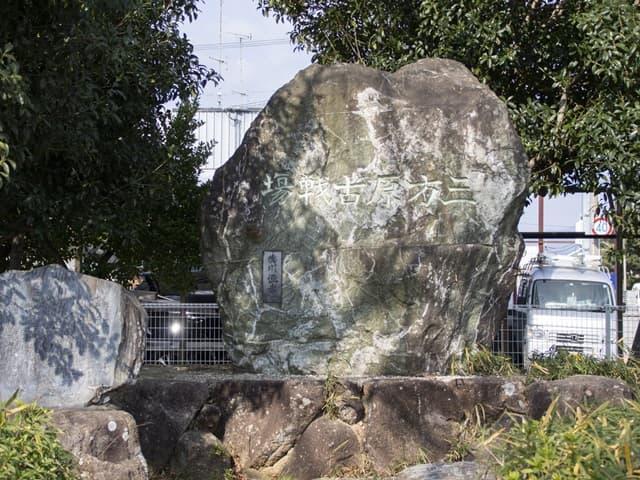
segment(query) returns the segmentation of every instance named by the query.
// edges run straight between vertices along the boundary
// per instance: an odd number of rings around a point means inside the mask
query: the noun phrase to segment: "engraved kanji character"
[[[282,203],[292,191],[292,186],[289,181],[289,174],[287,173],[280,172],[275,174],[273,180],[268,174],[263,182],[263,184],[266,188],[261,192],[263,196],[270,198],[269,204],[272,205]]]

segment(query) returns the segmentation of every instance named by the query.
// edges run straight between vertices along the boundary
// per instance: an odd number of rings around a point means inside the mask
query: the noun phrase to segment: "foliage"
[[[50,415],[48,411],[34,404],[23,404],[17,401],[15,393],[8,401],[0,404],[0,478],[7,479],[72,480],[77,478],[72,455],[64,450],[57,439],[55,431],[49,426]]]
[[[640,239],[625,239],[624,254],[626,258],[626,270],[627,288],[630,289],[636,283],[640,283]],[[614,242],[601,242],[604,263],[611,271],[615,271],[615,267],[617,260],[622,260],[615,248]]]
[[[338,403],[339,397],[338,386],[339,388],[339,381],[335,374],[330,369],[323,385],[324,396],[322,408],[324,416],[330,419],[335,419],[338,417],[339,409]]]
[[[179,23],[196,17],[196,0],[47,0],[8,0],[0,3],[0,53],[0,143],[0,172],[7,179],[5,163],[15,167],[0,190],[0,271],[81,258],[83,272],[122,280],[130,279],[139,267],[161,269],[186,279],[189,267],[196,263],[198,249],[197,218],[202,189],[197,186],[198,170],[208,154],[206,146],[196,144],[193,134],[197,95],[206,82],[218,77],[198,62],[188,41],[178,30]],[[171,112],[170,105],[178,105],[177,113]]]
[[[451,367],[451,375],[487,375],[510,376],[517,374],[517,370],[512,363],[510,358],[502,355],[495,354],[485,347],[480,346],[476,349],[465,348],[461,356],[453,361]]]
[[[596,375],[618,379],[623,381],[636,390],[640,385],[640,361],[631,357],[626,360],[618,359],[606,360],[580,354],[564,352],[559,352],[551,357],[539,358],[533,361],[527,373],[527,381],[544,380],[555,380],[564,378],[574,375]]]
[[[19,68],[13,53],[13,47],[11,43],[0,44],[0,108],[7,106],[14,108],[18,107],[24,103],[24,87],[23,80],[19,73]],[[0,120],[0,190],[8,179],[10,174],[11,169],[15,169],[16,165],[6,134],[1,117]]]
[[[585,0],[559,1],[496,2],[491,0],[409,0],[401,2],[350,0],[258,0],[258,6],[265,15],[273,14],[278,22],[287,19],[293,23],[292,41],[314,54],[314,60],[322,63],[355,62],[390,71],[427,56],[451,58],[461,62],[506,101],[533,168],[531,192],[555,195],[574,190],[602,192],[605,199],[600,207],[630,236],[640,234],[640,192],[637,187],[640,177],[640,4],[631,0],[589,1]],[[614,198],[621,209],[621,216],[612,207]]]
[[[635,284],[640,282],[640,239],[630,239],[625,241],[628,243],[625,246],[627,269],[627,275],[628,285],[630,289]]]
[[[489,430],[486,425],[486,415],[483,405],[475,405],[473,413],[465,412],[465,417],[460,430],[460,434],[449,450],[445,458],[446,462],[454,462],[463,461],[473,455],[476,445],[485,440]]]
[[[452,363],[451,370],[451,375],[487,375],[510,376],[525,373],[527,384],[537,380],[555,380],[565,378],[574,375],[595,375],[618,379],[624,381],[633,388],[640,386],[640,360],[631,357],[627,359],[602,359],[577,353],[561,351],[552,356],[534,358],[527,370],[523,372],[512,364],[510,358],[492,352],[485,347],[479,347],[473,350],[466,348],[461,356]]]
[[[514,419],[515,425],[509,430],[491,438],[490,447],[499,465],[499,475],[506,480],[563,479],[581,479],[586,478],[617,479],[640,478],[640,406],[639,402],[625,401],[624,406],[604,404],[589,412],[577,409],[574,415],[560,416],[555,409],[557,403],[553,402],[542,420]]]

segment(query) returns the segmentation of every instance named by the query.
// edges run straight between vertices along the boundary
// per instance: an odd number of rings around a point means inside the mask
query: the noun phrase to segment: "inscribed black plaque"
[[[282,251],[263,251],[262,274],[262,283],[263,303],[269,303],[282,304]]]

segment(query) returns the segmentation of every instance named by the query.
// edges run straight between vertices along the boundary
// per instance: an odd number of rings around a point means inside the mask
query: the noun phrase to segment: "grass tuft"
[[[475,349],[465,348],[461,356],[453,361],[451,367],[451,375],[486,375],[509,376],[515,375],[520,372],[512,363],[509,357],[496,354],[485,347],[481,346]]]
[[[591,411],[576,410],[572,415],[558,415],[557,402],[553,402],[541,420],[520,419],[507,431],[500,431],[487,442],[491,453],[498,464],[498,476],[507,480],[565,479],[572,480],[591,478],[616,480],[640,478],[640,403],[626,400],[624,406],[605,404]]]
[[[50,424],[50,411],[33,404],[25,404],[17,400],[17,392],[7,402],[0,402],[0,478],[4,479],[21,480],[33,479],[44,480],[74,480],[78,478],[75,469],[74,457],[62,447],[57,438],[56,433]]]
[[[632,357],[626,360],[620,359],[605,360],[583,355],[578,353],[559,352],[554,356],[535,359],[528,370],[527,375],[527,382],[538,380],[555,380],[564,378],[574,375],[595,375],[614,378],[624,381],[636,390],[636,397],[640,383],[640,362]]]

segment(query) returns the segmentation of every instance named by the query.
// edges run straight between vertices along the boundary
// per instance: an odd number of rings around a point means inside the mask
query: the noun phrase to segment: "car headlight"
[[[181,329],[182,328],[180,323],[176,321],[175,321],[170,325],[169,330],[172,335],[177,335],[180,333]]]

